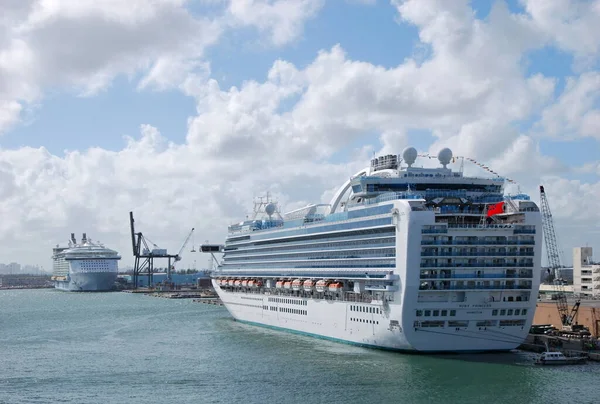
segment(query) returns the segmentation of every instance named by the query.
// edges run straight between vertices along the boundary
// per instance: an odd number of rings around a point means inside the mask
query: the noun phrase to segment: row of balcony
[[[440,283],[436,285],[432,285],[426,282],[420,284],[419,290],[437,291],[452,290],[459,290],[463,291],[470,290],[500,290],[498,291],[507,290],[530,290],[532,285],[508,285],[504,284],[496,285],[444,285]]]
[[[517,273],[499,273],[501,274],[493,273],[488,274],[484,273],[474,273],[464,274],[450,273],[428,274],[423,273],[424,271],[420,275],[420,279],[502,279],[506,278],[527,279],[531,279],[533,275],[532,271]]]
[[[534,245],[536,240],[507,240],[503,241],[493,240],[472,240],[436,240],[424,239],[421,241],[421,245]]]
[[[503,268],[508,267],[513,268],[518,267],[531,268],[534,266],[532,262],[506,263],[487,263],[483,262],[469,263],[455,263],[457,262],[448,263],[421,262],[420,268]]]
[[[530,257],[534,256],[534,251],[521,251],[517,250],[509,251],[482,251],[476,252],[463,250],[445,251],[433,251],[423,250],[421,252],[421,256],[432,257],[468,257],[472,256],[477,257],[484,256],[513,257],[513,256],[517,257],[522,256],[526,257]]]

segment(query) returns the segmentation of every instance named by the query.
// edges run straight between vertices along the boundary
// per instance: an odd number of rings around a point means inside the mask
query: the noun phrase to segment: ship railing
[[[532,273],[528,274],[461,274],[445,275],[441,274],[437,275],[421,275],[419,279],[437,279],[441,280],[446,279],[505,279],[527,279],[532,278],[533,274]]]
[[[449,257],[468,257],[472,256],[476,257],[483,256],[487,256],[494,257],[492,256],[507,257],[530,257],[534,256],[534,252],[510,253],[512,252],[485,252],[473,253],[459,252],[447,253],[443,252],[435,253],[425,252],[421,252],[421,256],[426,257],[442,257],[440,258]]]
[[[429,285],[421,285],[418,290],[425,291],[431,291],[454,290],[530,290],[533,286],[523,286],[519,285],[511,286],[500,286],[502,285],[495,286],[491,285],[487,286],[483,285],[475,285],[453,286],[449,286],[443,287],[439,286],[435,287],[429,287]]]
[[[432,240],[423,239],[421,242],[422,245],[449,245],[447,246],[456,245],[496,245],[500,246],[507,245],[534,245],[536,241],[532,240],[508,241],[468,241],[454,240],[450,241]]]
[[[448,229],[506,229],[515,228],[515,224],[458,224],[448,224]]]
[[[515,268],[522,267],[529,268],[534,266],[533,263],[519,263],[515,264],[509,263],[499,263],[485,264],[481,263],[469,264],[446,264],[448,263],[438,264],[422,263],[420,268],[424,269],[431,268],[505,268],[503,267],[511,268]]]

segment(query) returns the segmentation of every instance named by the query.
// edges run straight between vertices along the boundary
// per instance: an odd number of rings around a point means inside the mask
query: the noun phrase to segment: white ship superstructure
[[[56,289],[68,291],[106,291],[113,289],[118,273],[118,262],[121,258],[117,252],[107,248],[103,244],[91,241],[84,232],[80,244],[76,239],[72,232],[68,247],[57,247],[53,249],[53,279]]]
[[[268,200],[257,204],[255,218],[230,226],[225,246],[219,246],[224,258],[213,275],[213,286],[235,320],[373,347],[429,352],[440,351],[482,351],[515,349],[525,338],[533,320],[540,279],[542,231],[539,209],[526,195],[504,196],[504,177],[484,178],[468,177],[447,167],[454,157],[448,148],[438,154],[440,168],[419,168],[413,166],[418,156],[415,148],[407,148],[401,156],[389,155],[373,159],[370,165],[343,184],[329,205],[312,205],[281,216],[275,203]]]

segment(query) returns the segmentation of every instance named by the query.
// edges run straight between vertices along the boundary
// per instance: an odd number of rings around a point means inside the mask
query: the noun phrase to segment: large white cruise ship
[[[420,168],[413,166],[419,155],[413,147],[404,150],[402,156],[390,155],[373,159],[370,165],[343,184],[329,205],[311,205],[281,216],[275,203],[261,202],[254,218],[230,226],[225,245],[203,245],[203,252],[223,251],[222,260],[213,274],[213,286],[235,320],[371,347],[424,352],[509,350],[517,347],[525,338],[533,320],[540,279],[542,230],[539,208],[527,195],[504,196],[505,178],[468,177],[447,167],[453,159],[452,150],[444,149],[438,154],[439,168]]]
[[[53,274],[52,279],[56,289],[67,291],[107,291],[113,289],[118,273],[118,262],[121,258],[117,252],[107,248],[103,245],[93,241],[84,233],[80,244],[75,238],[75,234],[71,233],[71,238],[67,247],[56,246],[53,250]]]

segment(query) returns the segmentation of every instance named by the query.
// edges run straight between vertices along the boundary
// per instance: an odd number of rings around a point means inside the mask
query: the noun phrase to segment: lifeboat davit
[[[285,290],[286,289],[291,289],[292,287],[292,281],[285,281],[283,286]]]
[[[343,287],[343,284],[340,282],[334,282],[329,285],[329,291],[332,292],[337,292],[342,291]]]
[[[316,282],[316,290],[319,292],[324,292],[328,289],[327,288],[331,282],[326,280],[320,280]]]
[[[303,282],[301,279],[297,279],[292,282],[292,288],[294,291],[298,291],[302,288]]]
[[[304,290],[308,292],[312,291],[315,285],[315,281],[314,281],[310,279],[305,281],[304,280],[303,286]]]
[[[234,279],[230,279],[229,281],[228,279],[228,286],[232,286],[233,287],[235,283],[235,280]]]
[[[279,289],[283,289],[284,285],[284,281],[282,280],[280,280],[276,282],[276,288]]]

